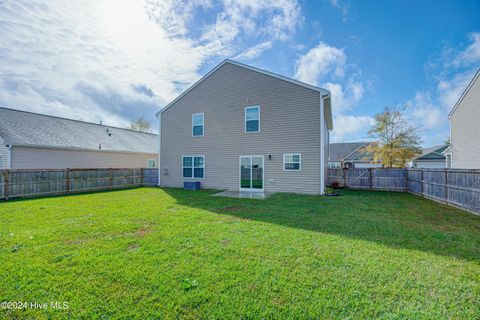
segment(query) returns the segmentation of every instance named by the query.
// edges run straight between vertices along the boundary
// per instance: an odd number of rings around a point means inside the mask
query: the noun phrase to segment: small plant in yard
[[[335,180],[331,183],[331,187],[335,189],[338,189],[339,187],[339,182]]]
[[[182,284],[182,288],[184,291],[188,291],[194,289],[198,286],[198,282],[197,280],[193,280],[186,278],[187,279],[183,279],[181,283]]]

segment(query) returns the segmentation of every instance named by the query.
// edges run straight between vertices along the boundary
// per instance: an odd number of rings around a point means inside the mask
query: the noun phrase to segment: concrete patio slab
[[[271,195],[270,193],[260,192],[249,192],[241,191],[243,192],[235,191],[224,191],[211,195],[214,196],[226,197],[239,198],[262,199],[264,199]]]

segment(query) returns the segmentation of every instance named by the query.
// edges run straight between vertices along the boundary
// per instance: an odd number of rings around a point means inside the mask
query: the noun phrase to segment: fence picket
[[[8,200],[12,198],[76,193],[80,192],[131,187],[144,186],[156,186],[158,177],[158,168],[96,169],[68,169],[51,170],[0,170],[0,199]]]
[[[328,169],[327,184],[331,185],[334,181],[338,182],[340,187],[346,187],[354,189],[365,189],[409,192],[464,209],[474,213],[480,214],[480,170],[442,169],[411,169],[401,168],[397,169],[375,168],[357,168],[353,169]],[[343,185],[340,183],[343,178]]]

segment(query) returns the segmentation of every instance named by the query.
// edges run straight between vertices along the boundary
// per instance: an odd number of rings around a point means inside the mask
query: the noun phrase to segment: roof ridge
[[[101,124],[85,121],[74,119],[57,116],[50,115],[34,112],[16,109],[4,107],[0,106],[0,110],[1,109],[17,112],[20,112],[34,115],[46,117],[53,118],[70,121],[78,122],[86,124],[95,125],[97,126],[110,128],[124,130],[136,133],[147,134],[152,135],[156,135],[158,134],[146,132],[133,130],[131,129]]]

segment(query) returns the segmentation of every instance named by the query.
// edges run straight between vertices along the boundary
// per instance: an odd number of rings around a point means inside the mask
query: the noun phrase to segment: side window
[[[284,154],[284,170],[287,171],[300,171],[301,169],[301,154]]]
[[[205,163],[204,156],[183,156],[182,159],[182,174],[183,178],[204,178]]]
[[[204,113],[197,113],[192,115],[192,136],[203,136],[204,134]]]
[[[260,132],[260,106],[251,106],[245,108],[245,132]]]
[[[156,160],[154,159],[148,159],[147,162],[147,168],[155,168],[156,166]]]

